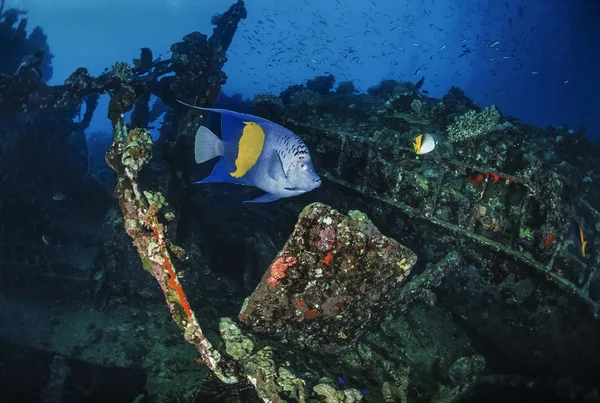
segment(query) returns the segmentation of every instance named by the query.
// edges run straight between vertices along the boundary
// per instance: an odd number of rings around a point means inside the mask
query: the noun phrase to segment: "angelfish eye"
[[[304,170],[308,169],[307,168],[307,165],[305,163],[301,163],[303,164],[300,164],[300,168]]]

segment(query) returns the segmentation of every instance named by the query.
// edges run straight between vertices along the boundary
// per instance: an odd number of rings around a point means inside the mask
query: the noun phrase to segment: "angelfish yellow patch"
[[[236,170],[230,173],[231,176],[235,178],[240,178],[246,174],[257,162],[263,148],[265,139],[265,135],[264,131],[260,125],[254,122],[244,122],[245,126],[242,131],[242,135],[239,141],[238,154],[235,162]]]

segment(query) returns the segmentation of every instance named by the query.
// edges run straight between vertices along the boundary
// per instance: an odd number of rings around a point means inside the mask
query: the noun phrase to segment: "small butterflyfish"
[[[437,143],[434,137],[430,134],[421,134],[413,140],[413,147],[416,154],[420,155],[428,153],[432,151],[435,147]]]
[[[256,187],[266,192],[263,196],[248,202],[268,202],[309,192],[320,186],[321,180],[314,168],[308,148],[300,138],[288,129],[266,119],[247,114],[221,109],[199,107],[178,101],[182,104],[193,108],[221,114],[221,139],[205,126],[200,126],[195,137],[195,161],[199,164],[220,157],[211,174],[205,179],[194,183],[208,183],[223,182]]]

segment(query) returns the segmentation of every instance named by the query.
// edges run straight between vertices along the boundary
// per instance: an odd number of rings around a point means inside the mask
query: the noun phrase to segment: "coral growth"
[[[283,107],[283,103],[282,99],[275,95],[271,94],[257,94],[251,102],[251,106],[254,114],[277,122],[281,120],[281,111]]]
[[[283,107],[283,103],[282,99],[277,96],[273,94],[258,94],[252,99],[251,104],[251,106],[255,108],[259,106],[264,103],[272,104],[280,108]]]
[[[500,114],[494,105],[480,112],[472,110],[456,118],[454,123],[450,124],[447,128],[448,136],[448,140],[455,143],[477,139],[482,136],[495,130],[497,123],[500,118]]]
[[[254,342],[250,336],[244,334],[233,321],[231,318],[221,318],[219,326],[221,338],[222,338],[226,345],[226,353],[237,361],[250,355],[254,349]]]
[[[402,284],[416,260],[416,255],[393,240],[382,235],[364,215],[354,212],[350,218],[323,204],[316,203],[306,207],[300,216],[294,232],[287,241],[281,254],[273,263],[260,284],[244,305],[239,317],[256,332],[284,337],[297,344],[316,351],[325,350],[334,351],[353,342],[363,330],[376,324],[387,314],[394,293]],[[282,276],[285,272],[285,284]]]
[[[292,95],[305,89],[307,88],[303,85],[297,84],[290,86],[281,92],[279,96],[282,100],[284,104],[288,104]]]
[[[332,89],[335,83],[335,79],[333,75],[330,74],[326,76],[318,76],[312,79],[307,81],[306,85],[307,89],[315,92],[321,95],[327,95]]]
[[[307,89],[303,89],[303,90],[296,92],[290,96],[289,100],[291,104],[297,105],[301,105],[314,106],[319,102],[320,98],[319,94],[311,90]]]
[[[197,347],[208,367],[223,381],[229,383],[236,383],[238,379],[204,335],[200,328],[179,280],[179,276],[172,257],[180,252],[170,244],[166,235],[166,226],[160,222],[169,219],[164,209],[166,201],[162,195],[141,190],[138,181],[139,172],[150,159],[152,146],[151,137],[147,130],[134,129],[127,135],[124,121],[122,117],[114,122],[114,141],[107,155],[107,163],[118,173],[116,192],[124,216],[125,228],[137,247],[144,269],[154,276],[160,285],[174,320],[184,332],[186,340]]]
[[[367,93],[370,95],[376,96],[381,98],[388,99],[394,96],[412,94],[415,90],[415,84],[407,81],[398,81],[390,79],[385,79],[375,86],[371,87],[367,89]]]
[[[410,106],[411,106],[411,109],[416,117],[418,118],[421,117],[423,110],[423,104],[420,100],[416,99],[414,100],[413,100]]]
[[[109,71],[108,75],[112,78],[118,80],[122,81],[124,83],[130,83],[133,78],[133,72],[129,64],[122,62],[116,62]]]
[[[357,93],[358,91],[353,81],[344,81],[339,83],[336,89],[336,93],[341,94],[351,95]]]
[[[442,101],[445,107],[447,113],[451,115],[461,114],[465,113],[470,110],[480,111],[481,110],[471,99],[467,97],[463,90],[457,87],[452,86],[449,90],[447,94],[443,96]]]
[[[393,96],[395,87],[400,84],[397,80],[385,79],[375,86],[367,88],[367,92],[369,95],[378,96],[384,98],[389,98]]]
[[[297,263],[297,259],[292,256],[287,256],[284,254],[277,259],[271,266],[269,273],[269,277],[266,282],[273,287],[277,287],[279,284],[279,280],[284,279],[287,268],[293,266]]]

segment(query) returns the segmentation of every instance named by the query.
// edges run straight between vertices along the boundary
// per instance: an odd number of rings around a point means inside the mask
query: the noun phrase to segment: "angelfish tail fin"
[[[195,141],[195,161],[199,164],[219,156],[224,156],[224,142],[215,135],[214,133],[204,126],[200,126],[196,134]]]

